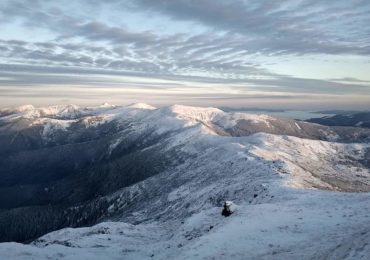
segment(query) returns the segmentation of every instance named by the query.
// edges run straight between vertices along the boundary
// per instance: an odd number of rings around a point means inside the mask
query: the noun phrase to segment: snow
[[[36,108],[32,105],[23,105],[18,107],[14,110],[18,112],[23,112],[35,109]]]
[[[230,128],[234,126],[238,123],[239,120],[244,120],[248,121],[253,124],[258,124],[262,123],[269,127],[270,127],[270,125],[269,121],[275,120],[275,119],[267,115],[261,114],[257,115],[257,114],[237,113],[227,113],[226,115],[220,118],[217,122],[220,125],[225,128]]]
[[[47,234],[29,245],[14,243],[0,243],[0,255],[5,259],[247,259],[366,259],[370,257],[370,230],[368,226],[370,219],[370,170],[359,163],[370,147],[368,143],[343,143],[329,142],[261,133],[240,137],[221,136],[214,131],[213,124],[228,128],[234,126],[240,120],[245,120],[253,124],[264,124],[270,127],[270,122],[275,119],[268,116],[237,113],[227,113],[215,108],[190,107],[177,105],[157,109],[145,104],[135,104],[127,107],[112,107],[108,106],[85,109],[73,107],[67,111],[72,112],[76,110],[86,113],[85,119],[101,118],[101,123],[117,120],[123,124],[132,124],[137,132],[153,131],[158,134],[170,133],[165,150],[177,149],[181,151],[183,163],[133,185],[114,192],[109,196],[111,218],[107,218],[104,222],[91,227],[63,229]],[[51,138],[55,128],[66,129],[75,121],[71,119],[38,118],[38,123],[44,126],[45,138]],[[232,215],[226,218],[220,215],[224,201],[231,201],[236,210]],[[124,135],[119,136],[110,143],[109,152],[113,151],[124,139]]]
[[[347,255],[353,255],[347,259],[360,259],[360,255],[368,257],[370,252],[370,247],[361,239],[370,237],[369,231],[363,231],[363,225],[369,221],[369,217],[366,212],[369,208],[366,202],[370,199],[368,195],[358,197],[345,194],[325,194],[318,192],[293,193],[287,189],[288,194],[294,198],[287,198],[282,194],[278,194],[286,199],[272,204],[263,204],[241,207],[230,217],[224,220],[222,224],[216,227],[193,243],[189,243],[180,253],[178,259],[210,259],[214,257],[222,259],[316,259],[324,257],[328,259],[342,259]],[[343,205],[343,202],[349,202],[352,201],[354,206]],[[363,237],[359,236],[360,232],[364,232]],[[358,219],[358,224],[354,219]],[[340,248],[345,249],[341,252]]]
[[[210,107],[194,107],[179,105],[174,105],[166,109],[175,114],[178,115],[178,118],[189,119],[196,122],[211,123],[216,123],[221,126],[225,128],[230,128],[236,125],[239,120],[245,120],[255,124],[261,123],[265,124],[270,127],[269,120],[276,120],[268,115],[260,114],[261,115],[242,113],[226,113],[219,109]]]
[[[55,133],[58,131],[65,131],[74,122],[76,121],[72,120],[60,120],[44,118],[45,119],[39,119],[32,124],[36,125],[38,124],[43,126],[43,129],[41,135],[45,142],[53,141]]]
[[[38,117],[53,117],[67,119],[73,119],[79,116],[80,114],[80,109],[78,106],[74,105],[58,105],[54,106],[42,107],[31,110],[26,113],[25,116],[29,118]]]
[[[135,103],[128,106],[128,107],[132,108],[145,109],[153,110],[157,108],[150,105],[143,103]]]
[[[321,130],[318,130],[324,133],[324,135],[328,136],[327,137],[327,140],[334,142],[338,140],[339,138],[340,137],[336,134],[335,133]]]
[[[114,108],[115,106],[116,105],[112,105],[106,102],[104,103],[101,105],[100,104],[100,108]]]
[[[321,259],[367,259],[370,254],[370,247],[368,243],[370,236],[370,232],[368,228],[370,206],[368,202],[370,198],[369,194],[326,193],[321,191],[293,191],[289,189],[274,194],[280,198],[272,203],[265,203],[252,205],[248,204],[239,205],[237,210],[228,219],[220,215],[221,208],[211,208],[192,215],[183,222],[176,225],[157,223],[132,225],[120,222],[106,222],[89,228],[65,229],[48,234],[30,245],[23,245],[15,243],[0,243],[1,256],[5,259],[141,259]]]
[[[18,107],[12,108],[6,108],[0,109],[0,113],[5,113],[9,114],[22,113],[28,111],[33,110],[36,108],[32,105],[23,105]]]
[[[212,121],[212,120],[215,116],[225,113],[221,110],[216,108],[208,107],[194,107],[179,105],[173,105],[168,108],[168,110],[182,117],[183,118],[187,118],[195,120],[204,121]]]
[[[100,126],[98,125],[102,125],[108,122],[107,118],[106,117],[98,116],[87,116],[83,118],[82,121],[86,127],[86,128]]]
[[[294,137],[287,137],[273,135],[260,134],[255,135],[260,137],[263,144],[255,147],[253,153],[267,160],[272,161],[282,160],[283,164],[279,167],[278,172],[284,174],[289,172],[289,177],[284,184],[299,188],[318,188],[336,190],[341,190],[351,189],[351,187],[341,186],[339,188],[335,182],[331,183],[323,180],[332,179],[338,181],[343,181],[350,186],[355,184],[350,180],[355,180],[357,175],[365,176],[360,182],[370,186],[370,175],[369,170],[358,165],[351,166],[351,162],[359,160],[370,146],[367,144],[347,144],[322,141],[305,139]]]

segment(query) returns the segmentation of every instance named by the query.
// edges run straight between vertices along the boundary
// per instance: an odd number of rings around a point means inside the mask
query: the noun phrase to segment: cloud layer
[[[37,1],[5,0],[0,3],[0,20],[4,29],[0,39],[0,99],[14,99],[15,104],[25,87],[38,93],[43,87],[54,85],[63,86],[70,91],[73,86],[84,86],[75,94],[77,99],[84,99],[80,92],[86,89],[116,91],[138,94],[136,99],[140,99],[140,92],[146,100],[145,92],[158,91],[158,96],[172,93],[171,98],[183,102],[185,95],[189,97],[187,101],[207,98],[212,105],[218,105],[216,99],[235,100],[250,102],[251,98],[260,99],[264,96],[274,102],[274,97],[292,103],[295,96],[298,100],[304,97],[333,97],[351,95],[354,105],[358,96],[370,101],[370,76],[365,73],[370,70],[370,21],[370,2],[365,0],[337,1],[294,0],[278,1],[265,0],[257,1],[186,0],[84,1]],[[306,68],[311,59],[329,68],[324,76],[320,66],[311,66],[305,78],[282,66],[292,61]],[[68,94],[59,87],[58,99]],[[335,67],[339,65],[349,69],[339,73]],[[274,67],[281,65],[282,70],[276,71]]]

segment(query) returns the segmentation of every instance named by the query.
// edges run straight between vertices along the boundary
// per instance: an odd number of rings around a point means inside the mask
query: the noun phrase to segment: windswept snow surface
[[[104,222],[91,227],[62,229],[48,234],[27,245],[15,243],[0,243],[0,258],[9,259],[213,259],[370,259],[370,170],[362,163],[370,147],[368,143],[340,143],[264,133],[254,133],[243,136],[232,136],[229,129],[241,123],[253,125],[260,124],[270,129],[275,127],[279,120],[268,116],[237,113],[226,113],[218,109],[180,106],[176,105],[157,109],[146,104],[137,104],[126,107],[105,106],[92,109],[77,109],[87,117],[100,117],[105,123],[114,121],[131,125],[138,133],[150,129],[159,135],[168,133],[165,149],[179,151],[182,163],[175,165],[161,173],[112,193],[107,197],[110,204],[109,213]],[[236,211],[227,218],[221,216],[222,206],[225,200],[233,201]],[[126,137],[118,135],[109,146],[109,155]],[[292,128],[301,132],[308,126],[292,120]],[[81,120],[65,117],[52,120]]]

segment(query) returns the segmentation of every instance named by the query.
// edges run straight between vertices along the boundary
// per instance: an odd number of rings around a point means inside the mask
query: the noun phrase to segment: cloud
[[[341,82],[322,80],[290,77],[276,74],[274,78],[264,79],[217,79],[210,77],[187,76],[163,74],[151,74],[132,72],[124,72],[115,70],[99,69],[83,69],[75,67],[38,66],[10,64],[0,64],[0,83],[4,86],[38,86],[78,84],[92,88],[96,87],[101,88],[111,88],[115,86],[123,89],[127,89],[139,87],[151,91],[154,89],[173,90],[180,89],[179,93],[193,92],[196,93],[195,89],[201,89],[202,92],[209,92],[208,95],[213,95],[209,90],[227,93],[228,91],[226,87],[239,95],[246,95],[252,98],[257,92],[261,96],[270,96],[273,92],[275,97],[279,96],[319,95],[363,95],[367,96],[370,91],[370,84],[362,84],[362,82]]]
[[[246,1],[238,0],[234,1],[212,0],[181,0],[177,1],[165,0],[152,1],[148,0],[136,0],[131,2],[131,6],[141,10],[155,11],[169,16],[175,20],[189,20],[196,21],[215,29],[220,29],[230,32],[238,33],[252,39],[251,44],[246,46],[247,51],[258,45],[259,51],[298,54],[314,53],[337,54],[353,54],[370,55],[369,29],[366,25],[370,23],[370,2],[362,0],[352,1],[339,0],[334,2],[309,0],[303,1],[292,0],[280,1],[263,0],[259,1]]]
[[[315,55],[323,58],[350,55],[367,58],[370,54],[370,2],[363,0],[346,1],[340,0],[334,2],[308,0],[262,1],[240,0],[231,1],[221,0],[184,0],[86,1],[45,1],[5,0],[0,3],[0,20],[11,34],[17,35],[16,39],[0,39],[0,85],[5,86],[18,86],[75,85],[106,88],[110,86],[120,86],[124,88],[140,86],[147,89],[188,89],[188,91],[205,90],[203,85],[209,85],[208,94],[210,100],[216,85],[219,92],[223,88],[244,97],[263,99],[259,95],[251,94],[258,91],[263,96],[285,97],[315,95],[370,95],[369,81],[343,73],[343,78],[326,80],[302,78],[288,73],[282,75],[268,69],[268,63],[279,63],[291,57]],[[161,24],[168,27],[166,33],[150,25],[152,17],[179,23],[190,22],[194,28],[177,29],[174,25]],[[126,14],[139,15],[144,18],[141,25],[130,23],[130,15],[124,16],[117,23],[117,18],[109,15],[124,9]],[[34,37],[22,37],[22,32],[33,32]]]
[[[180,0],[176,1],[168,0],[160,0],[156,1],[146,0],[124,1],[113,0],[108,2],[77,1],[81,9],[89,6],[96,9],[105,7],[109,10],[130,8],[136,12],[154,12],[168,16],[174,20],[197,22],[224,34],[208,32],[195,38],[204,41],[207,37],[224,42],[228,42],[236,48],[252,53],[260,53],[280,55],[285,54],[301,55],[306,54],[345,54],[370,55],[370,30],[367,26],[370,22],[370,2],[365,0],[358,0],[350,1],[340,0],[336,2],[308,0],[301,1],[295,0],[276,1],[264,0],[259,1],[243,0],[228,1],[222,0]],[[0,12],[5,19],[12,21],[19,19],[26,25],[35,28],[47,28],[52,32],[59,35],[60,39],[79,36],[92,41],[105,41],[117,44],[132,43],[143,47],[153,44],[167,44],[176,43],[176,39],[180,35],[175,35],[166,39],[161,39],[153,31],[132,32],[121,26],[111,26],[95,20],[95,17],[89,17],[85,14],[79,16],[63,8],[63,4],[69,6],[68,2],[58,1],[60,5],[46,1],[34,1],[31,7],[28,1],[15,0],[3,2]]]

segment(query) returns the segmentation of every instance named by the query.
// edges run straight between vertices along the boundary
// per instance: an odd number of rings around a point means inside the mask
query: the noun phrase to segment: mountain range
[[[219,109],[176,105],[158,108],[146,104],[138,103],[128,106],[117,106],[106,104],[96,107],[81,107],[74,105],[62,105],[36,108],[30,105],[0,110],[0,242],[0,254],[8,259],[60,259],[101,259],[105,257],[112,259],[253,259],[336,259],[340,258],[359,259],[370,255],[370,231],[368,227],[370,222],[370,129],[365,125],[321,124],[317,121],[308,122],[290,119],[236,112],[225,112]],[[227,219],[220,214],[225,200],[234,202],[236,211]]]
[[[354,112],[356,113],[351,113],[337,114],[332,116],[328,116],[319,118],[313,118],[306,121],[311,122],[329,126],[344,126],[361,127],[370,128],[370,112]]]

